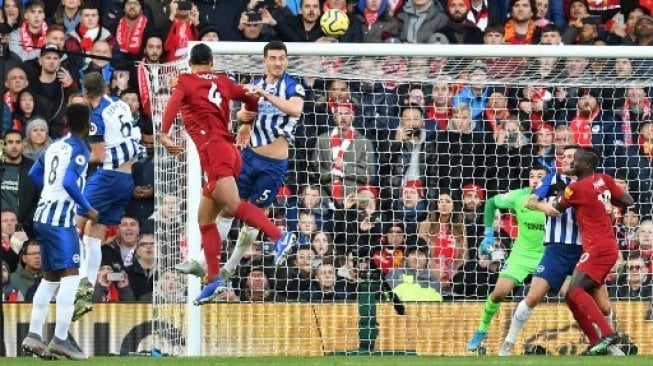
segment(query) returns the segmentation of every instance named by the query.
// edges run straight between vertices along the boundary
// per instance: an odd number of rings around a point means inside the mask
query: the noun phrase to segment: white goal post
[[[332,243],[329,261],[313,253],[312,286],[317,286],[317,267],[334,260],[336,281],[347,281],[337,273],[341,265],[346,273],[351,246],[373,237],[372,250],[387,243],[388,229],[399,219],[406,238],[425,238],[428,272],[438,280],[437,290],[444,302],[408,302],[408,315],[398,318],[385,296],[379,296],[377,321],[379,332],[375,350],[433,355],[464,355],[464,345],[480,319],[484,298],[467,295],[467,282],[456,283],[454,278],[469,280],[467,264],[476,260],[476,247],[482,238],[465,233],[463,255],[448,259],[427,225],[445,191],[455,201],[453,214],[465,215],[463,196],[468,183],[482,189],[483,195],[512,189],[524,182],[522,165],[538,161],[536,136],[542,124],[562,129],[572,122],[577,101],[586,91],[596,93],[602,108],[617,120],[630,89],[643,89],[650,105],[653,82],[653,48],[629,46],[557,46],[288,43],[289,73],[310,84],[315,99],[305,103],[304,116],[299,122],[302,138],[293,152],[287,182],[291,195],[276,202],[272,218],[286,225],[297,225],[302,209],[291,219],[289,205],[302,200],[306,185],[317,185],[322,198],[321,213],[329,211],[330,225],[320,221],[321,229]],[[176,290],[161,282],[179,261],[199,257],[201,241],[196,215],[203,180],[194,146],[177,121],[172,136],[188,150],[177,158],[168,155],[157,139],[155,152],[156,208],[156,239],[159,256],[153,306],[153,344],[165,353],[182,356],[215,355],[324,355],[358,348],[361,342],[359,286],[344,304],[289,291],[288,274],[267,265],[264,237],[258,264],[249,263],[249,272],[261,265],[270,291],[289,301],[246,302],[247,273],[233,283],[236,300],[196,307],[191,303],[200,291],[200,281],[192,276],[178,278]],[[483,108],[469,104],[476,125],[475,132],[491,134],[485,149],[459,150],[448,155],[437,149],[449,122],[435,127],[419,142],[429,146],[415,153],[416,170],[397,168],[402,164],[413,164],[415,160],[392,160],[395,150],[380,151],[394,138],[402,108],[407,105],[411,90],[420,90],[425,120],[434,96],[434,84],[445,83],[450,94],[446,107],[450,109],[457,95],[474,81],[505,96],[511,120],[519,121],[519,138],[525,139],[514,156],[509,147],[501,151],[501,122],[497,117],[490,131],[482,130],[490,125],[483,117],[491,92],[483,88]],[[376,188],[371,199],[376,200],[378,232],[368,235],[354,216],[354,233],[347,213],[328,197],[331,189],[320,174],[320,154],[314,150],[318,135],[333,130],[330,82],[342,80],[350,96],[341,102],[353,103],[359,136],[370,139],[372,174],[358,180],[358,192],[368,183]],[[583,343],[581,334],[573,325],[573,319],[559,298],[552,295],[535,315],[519,339],[518,352],[529,352],[538,345],[551,354],[564,354]],[[638,136],[640,131],[630,127],[608,133],[598,129],[611,173],[623,174],[639,201],[641,221],[651,218],[651,168],[632,163],[631,151],[636,151],[637,142],[627,135]],[[653,352],[653,327],[645,321],[651,298],[618,298],[621,275],[628,276],[627,265],[615,272],[615,310],[621,331],[627,333],[643,354]],[[244,82],[264,72],[263,43],[235,42],[209,42],[215,57],[215,67]],[[157,67],[150,77],[158,79],[151,88],[154,129],[157,135],[174,77],[187,69],[187,58]],[[517,302],[507,299],[490,328],[486,352],[495,354]],[[405,187],[412,187],[425,204],[421,222],[409,223],[408,213],[398,219],[397,212],[407,212],[406,206],[399,206]],[[544,102],[525,97],[528,88],[551,89]],[[390,265],[398,270],[406,267],[411,245],[403,244],[400,262]],[[469,154],[483,158],[483,172],[463,158]],[[613,65],[619,60],[628,59],[630,70],[619,74]],[[581,73],[574,75],[574,66],[567,60],[583,60]],[[511,220],[509,213],[500,214],[498,231]],[[504,234],[508,254],[513,239],[507,228]],[[481,80],[469,76],[480,66],[485,74]],[[555,146],[552,142],[551,150],[548,162],[555,166]],[[635,252],[622,248],[626,264]],[[561,332],[560,336],[550,340],[544,333]],[[554,62],[543,74],[544,59]],[[523,289],[514,293],[513,299],[523,298]],[[623,229],[633,236],[638,227]],[[368,92],[362,88],[366,82],[373,86]],[[557,104],[558,91],[566,93]],[[546,111],[537,109],[534,104],[545,105]],[[310,119],[312,128],[301,125]],[[646,124],[645,119],[636,125],[637,129]],[[419,186],[406,184],[419,179]],[[393,247],[391,263],[397,258]],[[463,160],[452,160],[456,153]],[[647,266],[651,261],[642,253]]]

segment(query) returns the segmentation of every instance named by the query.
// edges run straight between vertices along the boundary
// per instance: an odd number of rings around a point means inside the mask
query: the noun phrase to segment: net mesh
[[[484,304],[512,247],[516,232],[515,217],[508,211],[496,211],[494,225],[498,237],[492,255],[482,257],[477,249],[483,237],[483,203],[493,195],[528,185],[527,168],[537,163],[555,170],[561,166],[562,146],[575,142],[596,147],[602,155],[602,168],[622,181],[637,201],[635,209],[618,213],[615,225],[621,253],[608,283],[618,330],[642,350],[653,343],[650,270],[653,247],[651,180],[651,149],[653,126],[650,121],[651,60],[544,57],[476,58],[418,57],[290,56],[288,72],[302,80],[307,94],[290,159],[283,193],[278,195],[269,216],[277,225],[297,234],[299,244],[283,267],[272,266],[273,249],[269,239],[261,236],[246,255],[229,291],[218,303],[201,307],[202,354],[210,355],[318,355],[365,350],[441,355],[464,354],[467,341],[478,326]],[[186,307],[185,279],[171,274],[173,265],[188,258],[184,240],[187,180],[200,178],[201,172],[187,172],[186,155],[171,158],[158,143],[156,148],[157,230],[160,275],[155,286],[154,332],[172,354],[186,354],[184,335],[197,330],[186,324]],[[575,354],[585,349],[586,342],[559,295],[550,293],[519,337],[515,353]],[[339,141],[331,137],[335,127],[334,112],[340,103],[352,103],[355,110],[353,125],[357,132],[344,158],[343,195],[335,194],[332,171]],[[528,291],[530,280],[516,288],[496,314],[481,352],[496,353],[508,329],[513,310]],[[263,73],[262,55],[215,55],[215,69],[229,73],[242,84]],[[158,90],[153,90],[153,116],[157,128],[175,75],[186,69],[184,61],[158,68]],[[406,316],[398,316],[380,277],[406,301]],[[240,225],[236,220],[224,247],[223,264],[234,245]],[[420,105],[424,118],[412,121],[406,105]],[[173,135],[179,143],[187,142],[178,120]],[[175,285],[162,281],[174,276]]]

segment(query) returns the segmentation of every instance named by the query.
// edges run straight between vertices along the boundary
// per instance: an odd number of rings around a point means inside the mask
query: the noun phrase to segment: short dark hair
[[[91,97],[100,97],[106,93],[106,83],[101,74],[97,72],[92,72],[85,75],[83,81],[83,85],[87,95]]]
[[[99,12],[100,11],[97,5],[92,2],[82,2],[81,6],[79,8],[79,13],[80,15],[83,10],[96,10]]]
[[[561,35],[561,31],[559,27],[557,25],[553,23],[549,23],[543,27],[541,33],[544,34],[542,33],[554,32],[559,34],[560,35]]]
[[[410,103],[406,105],[400,107],[399,116],[400,117],[402,117],[404,112],[407,110],[418,110],[421,116],[424,117],[424,109],[420,106],[416,104],[412,103]]]
[[[285,44],[281,41],[272,41],[268,43],[264,46],[263,54],[266,58],[268,54],[268,51],[273,50],[283,50],[286,55],[287,55],[287,48]]]
[[[503,35],[505,35],[505,28],[503,24],[498,23],[494,23],[487,26],[484,32],[484,36],[485,35],[489,33],[499,33]]]
[[[89,125],[90,115],[90,109],[86,104],[75,103],[68,106],[65,113],[66,118],[70,131],[74,133],[80,133],[84,131]]]
[[[209,46],[204,43],[200,43],[192,47],[190,54],[190,58],[189,63],[192,65],[208,65],[212,62],[213,58],[212,50]]]
[[[550,169],[545,166],[540,164],[533,164],[529,169],[529,173],[534,170],[541,170],[545,171],[548,175]]]
[[[22,132],[16,129],[11,129],[7,131],[3,134],[3,140],[6,141],[6,138],[8,135],[15,134],[19,135],[21,137],[21,141],[24,137],[24,136]]]
[[[26,3],[24,7],[25,11],[26,11],[33,7],[41,7],[45,12],[45,5],[43,1],[39,0],[34,0],[27,3]],[[16,1],[19,2],[21,1]]]
[[[563,148],[563,150],[573,149],[577,150],[583,148],[580,145],[576,144],[568,144],[570,145],[565,145]]]

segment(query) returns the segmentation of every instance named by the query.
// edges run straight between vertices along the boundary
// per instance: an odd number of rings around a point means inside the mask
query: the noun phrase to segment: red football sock
[[[243,221],[249,225],[260,230],[270,238],[275,241],[281,237],[281,232],[268,218],[261,209],[249,202],[243,201],[238,206],[235,213],[235,217]]]
[[[603,336],[611,335],[615,333],[610,325],[603,315],[593,298],[584,290],[580,288],[576,288],[570,292],[569,297],[577,306],[579,311],[586,314],[592,322],[598,326]]]
[[[587,315],[579,310],[577,305],[573,301],[569,300],[567,304],[579,326],[583,332],[588,338],[590,345],[596,344],[599,338],[598,334],[592,322]]]
[[[201,225],[200,228],[205,257],[207,265],[207,274],[209,281],[214,279],[220,272],[220,260],[219,260],[221,253],[221,239],[216,224]]]

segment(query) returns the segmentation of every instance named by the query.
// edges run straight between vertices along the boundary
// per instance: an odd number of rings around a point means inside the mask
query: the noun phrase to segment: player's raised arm
[[[180,84],[175,86],[175,87],[169,99],[163,114],[160,136],[161,143],[162,143],[169,153],[175,155],[183,152],[183,148],[176,145],[168,135],[180,108],[181,102],[184,97],[184,91]]]
[[[608,175],[608,179],[606,179],[611,195],[611,203],[615,206],[623,208],[630,206],[634,204],[634,200],[632,196],[627,192],[617,185],[612,177]]]
[[[286,114],[292,117],[299,117],[303,111],[305,93],[304,89],[299,83],[294,86],[295,95],[288,99],[284,99],[265,91],[261,87],[255,86],[249,87],[249,92],[265,99],[272,103],[273,105]]]
[[[39,190],[43,190],[44,180],[44,158],[45,152],[42,152],[37,159],[33,164],[28,173],[28,176],[31,181]]]

